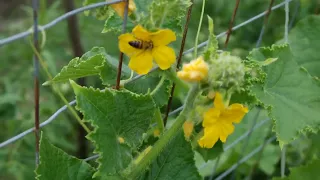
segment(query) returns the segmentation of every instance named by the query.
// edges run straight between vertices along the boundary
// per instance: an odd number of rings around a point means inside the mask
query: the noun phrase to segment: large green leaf
[[[39,180],[48,180],[52,179],[67,180],[87,180],[92,179],[92,176],[95,171],[91,166],[84,161],[69,155],[60,149],[50,144],[48,140],[42,134],[40,144],[40,164],[36,170],[37,178]]]
[[[314,132],[319,129],[320,117],[320,113],[319,109],[320,105],[320,88],[315,80],[312,78],[295,62],[288,46],[284,45],[280,45],[269,48],[262,48],[253,50],[249,55],[249,59],[254,59],[260,61],[262,61],[268,58],[278,58],[277,61],[265,67],[265,71],[267,75],[264,86],[257,85],[252,89],[259,99],[267,106],[269,106],[270,116],[274,119],[275,125],[274,130],[281,145],[286,144],[297,138],[298,134],[303,132],[310,131]]]
[[[298,22],[294,28],[290,31],[289,38],[289,42],[291,49],[293,55],[296,62],[300,65],[306,68],[312,76],[320,77],[320,58],[319,54],[320,44],[320,16],[313,15],[305,18]]]
[[[200,180],[201,178],[195,166],[194,158],[194,154],[191,147],[190,143],[186,141],[182,132],[182,130],[177,136],[173,138],[163,151],[162,151],[158,157],[151,165],[150,169],[144,175],[140,180]]]
[[[84,54],[81,58],[78,57],[71,60],[68,65],[63,67],[60,73],[55,76],[52,80],[45,83],[46,86],[51,83],[55,83],[66,82],[70,79],[75,79],[88,76],[99,75],[104,85],[110,85],[115,84],[116,80],[117,72],[118,61],[116,60],[106,53],[104,48],[100,47],[94,47],[89,51]],[[128,74],[130,74],[129,68],[125,65],[123,65],[122,78],[128,77]]]
[[[310,163],[304,166],[297,167],[293,168],[290,169],[291,172],[289,176],[284,178],[273,178],[273,180],[319,180],[320,178],[319,173],[320,161],[319,159],[315,159],[317,160],[314,160]]]
[[[102,91],[97,89],[81,87],[72,82],[77,102],[77,107],[84,115],[84,119],[90,122],[94,126],[95,130],[87,136],[95,144],[96,148],[95,152],[100,154],[98,171],[95,176],[101,175],[100,176],[111,179],[111,176],[116,176],[132,161],[132,151],[137,149],[142,143],[142,136],[150,126],[155,110],[155,105],[150,95],[139,95],[126,91],[118,91],[111,89],[106,89]]]

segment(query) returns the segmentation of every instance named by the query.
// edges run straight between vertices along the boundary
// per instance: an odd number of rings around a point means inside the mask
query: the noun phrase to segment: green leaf
[[[320,16],[313,15],[305,18],[298,22],[294,28],[290,31],[289,38],[289,42],[292,53],[295,61],[300,65],[307,69],[309,73],[313,76],[320,77],[320,58],[319,54],[320,44]]]
[[[172,30],[177,34],[181,34],[182,30],[182,18],[185,17],[187,9],[191,5],[191,1],[189,0],[154,0],[150,6],[149,10],[150,14],[144,19],[144,24],[146,27],[157,28],[168,28]]]
[[[123,24],[123,19],[113,11],[114,12],[111,12],[109,16],[105,21],[104,28],[103,27],[102,33],[113,32],[119,34],[122,32]],[[127,20],[126,31],[129,32],[133,29],[135,25],[133,21],[129,18]]]
[[[40,142],[40,163],[36,171],[37,176],[36,179],[41,180],[57,179],[62,180],[87,180],[91,179],[94,172],[94,170],[89,164],[84,161],[69,155],[60,149],[50,144],[48,140],[42,134]]]
[[[70,79],[75,79],[83,77],[95,75],[99,74],[99,67],[102,67],[105,61],[105,60],[103,56],[104,55],[98,54],[85,61],[78,57],[71,60],[68,65],[62,68],[61,72],[54,77],[51,81],[45,83],[45,85],[52,83],[55,83],[66,82]]]
[[[272,48],[262,48],[254,50],[250,53],[251,58],[262,61],[268,58],[278,58],[277,61],[263,68],[267,74],[265,82],[263,86],[259,85],[254,86],[253,91],[262,103],[269,107],[270,116],[274,119],[274,123],[275,125],[274,130],[281,145],[289,143],[293,140],[298,137],[298,134],[308,131],[314,132],[319,129],[320,118],[320,113],[319,109],[320,105],[320,88],[315,80],[312,78],[303,70],[299,66],[294,60],[292,55],[288,46],[284,45],[272,46]]]
[[[214,24],[212,18],[210,16],[206,16],[208,17],[209,31],[209,37],[206,51],[204,53],[204,57],[205,61],[209,61],[212,58],[216,56],[216,52],[218,49],[218,42],[216,37],[214,33]]]
[[[136,150],[142,143],[142,136],[150,126],[155,110],[155,105],[150,95],[137,95],[127,91],[118,91],[110,89],[106,89],[102,91],[96,89],[81,87],[73,82],[72,83],[73,88],[76,95],[77,107],[84,115],[84,119],[91,123],[95,129],[95,130],[87,136],[94,143],[96,148],[94,151],[100,154],[100,158],[97,160],[99,164],[98,171],[94,176],[98,176],[99,175],[107,179],[118,175],[120,171],[127,167],[127,165],[132,161],[132,151]],[[120,139],[125,140],[122,143]]]
[[[304,166],[297,167],[293,168],[290,168],[291,173],[290,174],[288,177],[282,178],[276,177],[278,178],[273,178],[273,180],[314,180],[319,179],[319,173],[320,161],[319,159],[315,159],[310,163]]]
[[[166,147],[160,154],[156,160],[151,164],[150,168],[140,180],[187,180],[185,179],[192,180],[200,180],[201,178],[195,166],[194,158],[194,154],[191,147],[190,143],[186,141],[182,132],[182,130],[177,136],[172,139]]]
[[[66,82],[70,79],[75,79],[88,76],[99,75],[104,85],[110,85],[115,84],[116,81],[118,61],[106,53],[104,48],[100,47],[94,47],[89,51],[84,54],[81,58],[75,58],[71,60],[67,66],[63,67],[60,73],[58,74],[50,81],[45,82],[44,85],[48,85],[54,83]],[[130,73],[130,69],[125,65],[123,65],[122,74],[122,78],[127,78]]]
[[[156,76],[152,75],[147,75],[137,80],[133,83],[126,84],[125,87],[127,89],[133,92],[140,94],[145,94],[149,91],[151,92],[158,84],[160,80],[160,78]],[[168,101],[170,95],[171,85],[170,81],[166,80],[165,80],[158,90],[152,96],[157,106],[160,107],[164,106]]]
[[[99,20],[102,20],[108,18],[110,14],[109,13],[110,6],[101,6],[103,7],[99,7],[92,10],[86,10],[84,13],[86,16],[91,15],[95,17]],[[92,4],[101,2],[101,0],[86,0],[83,2],[83,6],[86,6]]]
[[[202,157],[207,163],[208,160],[212,160],[219,156],[222,152],[223,154],[223,145],[221,141],[219,140],[213,147],[209,149],[205,148],[201,148],[198,146],[197,150]]]

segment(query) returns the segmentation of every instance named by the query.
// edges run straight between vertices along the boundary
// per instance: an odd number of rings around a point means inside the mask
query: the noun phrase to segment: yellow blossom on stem
[[[156,32],[150,32],[145,29],[140,25],[137,25],[132,31],[132,33],[127,33],[119,36],[119,45],[120,51],[130,57],[129,67],[134,71],[140,74],[146,74],[152,69],[153,63],[153,58],[160,68],[160,69],[165,70],[171,67],[171,66],[175,61],[176,57],[175,53],[173,49],[167,46],[170,43],[176,40],[176,37],[174,32],[168,29],[163,29]]]
[[[205,112],[203,116],[204,119],[202,125],[204,128],[204,134],[202,138],[198,142],[200,147],[207,148],[212,148],[219,138],[223,142],[225,142],[228,136],[233,133],[234,129],[233,123],[239,123],[247,112],[248,112],[248,108],[243,106],[244,105],[236,103],[226,107],[224,106],[222,95],[217,92],[215,96],[214,107]]]
[[[126,3],[125,2],[122,2],[118,3],[109,5],[117,12],[117,14],[123,18],[124,16],[124,12],[126,7]],[[136,6],[134,2],[134,0],[128,0],[129,3],[128,8],[128,15],[129,15],[134,11],[136,10]]]
[[[195,60],[194,60],[187,64],[184,64],[182,70],[177,73],[177,76],[181,79],[190,82],[198,82],[206,78],[207,78],[208,74],[209,67],[207,63],[204,61],[202,56],[200,56],[200,57]]]
[[[193,131],[194,127],[194,125],[192,121],[187,120],[183,125],[183,129],[185,137],[187,140],[189,139]]]

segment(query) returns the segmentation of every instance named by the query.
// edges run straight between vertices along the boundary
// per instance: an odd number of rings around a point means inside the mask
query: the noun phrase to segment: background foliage
[[[31,111],[33,102],[32,55],[33,53],[28,39],[23,39],[13,43],[0,47],[1,60],[0,73],[0,142],[1,142],[22,131],[33,126],[33,112]],[[320,44],[319,33],[320,29],[319,16],[314,15],[319,5],[317,1],[309,0],[297,0],[290,4],[291,13],[289,19],[294,19],[290,24],[291,31],[289,37],[291,48],[290,54],[295,58],[297,63],[304,66],[312,76],[319,77],[319,58],[316,54]],[[26,137],[0,150],[0,179],[34,179],[34,138],[31,134]],[[47,62],[50,73],[55,75],[74,57],[68,36],[66,20],[46,31],[46,42],[41,53]],[[117,37],[112,32],[102,33],[105,22],[83,14],[78,14],[82,45],[87,52],[95,46],[104,47],[106,52],[111,55],[109,65],[113,65],[111,59],[117,58],[118,48],[112,42],[117,42]],[[320,134],[311,134],[294,140],[287,148],[287,165],[292,169],[292,174],[298,174],[303,172],[305,167],[314,167],[320,162],[315,159],[320,157],[320,145],[316,140],[320,138]],[[257,155],[238,167],[234,174],[239,178],[249,175],[253,178],[266,178],[280,175],[280,149],[276,142],[265,146],[262,155]],[[43,128],[47,139],[56,146],[75,156],[79,154],[77,123],[68,111],[62,114],[49,126]],[[30,28],[32,24],[32,12],[30,8],[31,0],[22,2],[16,2],[0,1],[0,7],[7,5],[10,10],[3,10],[1,14],[0,39],[4,38]],[[271,136],[269,131],[272,121],[268,121],[264,126],[253,132],[249,145],[244,141],[231,149],[222,153],[219,165],[216,169],[216,174],[223,172],[239,159],[243,155],[251,151],[267,138]],[[261,19],[233,32],[231,36],[228,48],[232,53],[245,58],[251,49],[255,47],[263,23]],[[205,13],[213,18],[216,34],[225,31],[228,27],[234,6],[232,1],[207,1]],[[269,46],[274,43],[282,41],[284,29],[284,9],[281,8],[271,13],[269,21],[261,46]],[[41,110],[40,114],[41,122],[45,120],[64,104],[49,86],[41,86]],[[238,24],[266,10],[269,1],[246,0],[240,3],[235,23]],[[64,13],[63,0],[50,1],[40,0],[40,24],[45,24]],[[229,137],[225,147],[250,128],[258,113],[258,122],[266,120],[267,110],[251,110],[241,124],[237,125],[235,133]],[[201,1],[196,0],[191,18],[187,40],[186,49],[193,47],[201,10]],[[196,153],[196,163],[201,175],[206,176],[211,174],[216,160],[205,161]],[[74,97],[72,88],[67,84],[59,84],[60,88],[70,101]],[[172,109],[179,107],[182,103],[180,98],[184,92],[182,88],[176,92]],[[199,40],[201,42],[207,40],[207,21],[204,21]],[[291,67],[286,66],[286,72],[293,74],[291,79],[297,79],[301,76],[309,76],[305,72],[293,73]],[[87,80],[88,85],[99,87],[101,80],[97,77],[92,77]],[[153,171],[162,175],[158,168],[159,164],[153,164],[146,176],[152,179]],[[128,88],[140,92],[147,92],[138,84]],[[310,86],[308,84],[296,90],[303,96],[305,92]],[[48,80],[43,71],[39,82],[43,83]],[[219,38],[219,46],[223,48],[224,38]],[[283,113],[280,101],[277,114]],[[83,2],[79,0],[76,1],[77,7],[81,7]],[[174,44],[175,49],[179,46],[180,38]],[[188,61],[192,56],[186,56],[183,60]],[[295,9],[299,2],[299,7],[295,17]],[[318,116],[315,111],[313,116],[316,121]],[[291,141],[280,135],[283,141]],[[287,179],[294,179],[298,177],[292,175]],[[186,149],[182,149],[186,154],[191,152]],[[275,0],[275,5],[283,1]],[[166,102],[158,102],[161,107]],[[299,112],[295,111],[297,113],[293,117],[299,117]],[[89,147],[89,152],[93,152],[93,147]],[[91,168],[86,163],[83,168]],[[299,61],[303,59],[309,59],[310,61]],[[166,155],[166,149],[161,155]],[[297,105],[295,109],[302,109]],[[186,163],[191,160],[186,158]],[[107,79],[104,83],[110,83]],[[306,93],[312,93],[312,89]],[[304,104],[305,108],[310,104]],[[303,110],[302,114],[309,110]],[[87,153],[88,157],[93,153]],[[246,145],[245,152],[242,150]],[[302,165],[306,166],[294,168]],[[306,46],[311,48],[305,49]]]

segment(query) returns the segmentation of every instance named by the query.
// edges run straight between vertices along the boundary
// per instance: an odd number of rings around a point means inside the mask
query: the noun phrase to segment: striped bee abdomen
[[[146,49],[151,49],[153,48],[153,44],[152,41],[146,42],[148,41],[137,40],[133,40],[135,41],[129,41],[128,44],[133,47],[139,49],[143,49],[148,50]]]
[[[129,41],[129,45],[133,47],[138,49],[142,49],[143,47],[143,41],[135,40],[137,41]]]

